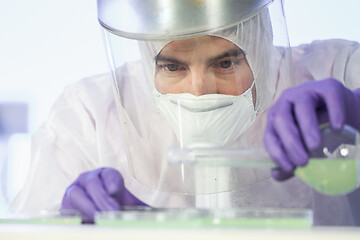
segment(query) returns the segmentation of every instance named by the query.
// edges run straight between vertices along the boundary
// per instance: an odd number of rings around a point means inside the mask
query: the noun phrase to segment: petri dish
[[[226,228],[273,228],[271,229],[282,228],[290,229],[297,228],[310,228],[313,224],[313,213],[311,209],[304,209],[272,208],[236,208],[232,209],[221,209],[209,210],[207,214],[209,216],[203,219],[203,225],[207,227]]]
[[[238,208],[220,209],[163,209],[139,208],[138,209],[112,212],[98,212],[95,216],[95,221],[97,225],[114,227],[135,228],[224,228],[308,228],[312,226],[313,220],[313,215],[312,210],[308,209],[257,209],[242,209]]]
[[[295,174],[311,187],[322,194],[331,195],[342,195],[351,192],[359,187],[360,181],[359,145],[359,133],[353,128],[351,126],[345,125],[342,130],[333,130],[329,123],[320,126],[320,130],[322,139],[322,143],[319,148],[309,152],[309,163],[303,167],[299,167],[295,170]]]
[[[144,228],[154,228],[158,227],[165,228],[191,228],[201,226],[199,221],[201,212],[195,209],[160,209],[138,206],[140,207],[128,207],[121,211],[111,211],[97,212],[95,215],[95,223],[101,226],[137,228],[139,227]]]
[[[73,210],[41,210],[39,211],[29,211],[18,213],[7,213],[0,216],[0,223],[31,224],[39,224],[60,225],[74,225],[81,224],[82,222],[81,214],[77,211]]]

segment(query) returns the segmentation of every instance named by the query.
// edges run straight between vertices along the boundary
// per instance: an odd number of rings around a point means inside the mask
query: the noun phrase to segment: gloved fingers
[[[79,186],[83,188],[99,210],[103,211],[118,210],[120,209],[120,206],[118,202],[108,194],[103,183],[102,184],[102,179],[100,178],[100,174],[103,169],[98,169],[96,170],[91,172],[85,173],[81,175],[78,182]]]
[[[288,158],[287,157],[287,161],[292,163],[293,166],[302,166],[306,164],[308,160],[308,154],[303,142],[302,136],[297,125],[297,121],[294,117],[294,107],[291,101],[282,101],[277,104],[277,107],[275,113],[272,117],[272,127],[280,142],[283,150]],[[279,165],[285,171],[289,172],[290,168]]]
[[[124,186],[124,182],[122,177],[120,173],[116,170],[112,168],[106,168],[101,172],[100,176],[102,180],[106,190],[109,195],[114,196],[118,196],[122,193]]]
[[[306,109],[310,111],[314,110],[317,116],[318,122],[322,123],[326,122],[330,122],[334,129],[340,129],[343,127],[345,120],[345,103],[344,103],[346,88],[338,81],[334,79],[327,79],[325,80],[308,82],[300,86],[293,88],[289,91],[292,94],[288,94],[287,98],[295,104],[299,103],[301,99],[312,98],[306,100],[310,101]],[[308,141],[305,139],[306,145]],[[303,114],[305,119],[306,114]]]
[[[320,130],[318,126],[319,125],[318,120],[316,109],[316,104],[317,100],[315,94],[304,94],[298,98],[294,103],[294,113],[297,124],[304,142],[307,148],[312,150],[318,148],[321,142]],[[301,162],[304,164],[307,162]]]
[[[273,128],[275,133],[282,142],[283,148],[292,163],[296,166],[302,166],[307,164],[308,160],[308,149],[315,149],[320,145],[321,141],[318,118],[324,118],[324,112],[326,112],[329,120],[334,129],[341,129],[345,121],[345,116],[344,91],[346,90],[341,83],[333,79],[329,79],[319,82],[310,82],[298,87],[291,89],[285,91],[282,96],[273,108],[275,109],[273,119]],[[288,169],[284,168],[285,172]]]
[[[273,168],[271,173],[273,178],[277,180],[278,181],[284,181],[294,176],[294,172],[286,172],[279,168]]]
[[[331,126],[335,129],[341,129],[345,122],[345,106],[344,102],[345,98],[344,93],[346,89],[341,83],[333,79],[328,79],[323,81],[315,83],[318,86],[314,89],[321,99],[319,102],[322,100],[326,106]]]
[[[119,202],[121,206],[145,206],[147,205],[138,199],[125,188],[123,179],[121,175],[117,170],[110,168],[105,168],[101,173],[101,177],[105,186],[105,188],[110,195],[116,198]]]
[[[84,223],[93,223],[94,221],[93,217],[95,213],[98,209],[96,206],[86,193],[80,186],[76,185],[71,185],[66,191],[63,202],[62,207],[63,205],[65,209],[74,209],[78,211],[82,214],[82,218]]]
[[[273,114],[269,112],[269,115],[266,128],[265,130],[264,139],[264,145],[268,153],[273,161],[280,167],[285,170],[290,172],[294,170],[295,166],[293,165],[291,161],[288,161],[288,157],[286,153],[283,148],[281,138],[280,140],[273,128]]]
[[[100,177],[104,180],[103,181],[105,188],[109,195],[111,195],[119,204],[119,208],[120,210],[123,204],[123,196],[125,187],[124,184],[123,179],[121,175],[117,170],[111,168],[107,168],[103,170]]]
[[[339,82],[333,79],[326,79],[328,80],[309,82],[297,87],[285,90],[278,101],[269,111],[267,125],[264,136],[264,143],[268,152],[279,168],[272,171],[273,177],[278,180],[287,179],[292,173],[290,165],[293,171],[296,166],[306,165],[308,161],[308,150],[316,149],[321,144],[321,139],[319,127],[319,123],[329,122],[334,129],[341,129],[345,123],[349,124],[360,130],[360,112],[349,110],[353,108],[348,105],[360,103],[360,89],[352,91],[346,88]]]

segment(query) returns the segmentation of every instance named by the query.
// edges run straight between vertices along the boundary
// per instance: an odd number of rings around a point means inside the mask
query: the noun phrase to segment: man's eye
[[[166,64],[164,67],[167,69],[165,70],[173,71],[177,71],[179,69],[179,65],[177,64]]]
[[[230,68],[233,64],[233,62],[231,61],[221,61],[219,64],[220,67],[223,68]]]

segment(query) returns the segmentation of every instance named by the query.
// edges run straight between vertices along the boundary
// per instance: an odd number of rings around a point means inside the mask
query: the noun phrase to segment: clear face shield
[[[99,20],[104,30],[115,95],[124,142],[131,172],[136,180],[145,185],[160,192],[167,192],[191,196],[242,190],[270,178],[270,169],[253,167],[261,151],[252,156],[254,149],[262,146],[262,136],[266,111],[284,89],[293,85],[292,64],[287,32],[281,1],[262,0],[254,1],[136,1],[98,0],[98,8]],[[240,163],[245,158],[250,165]]]

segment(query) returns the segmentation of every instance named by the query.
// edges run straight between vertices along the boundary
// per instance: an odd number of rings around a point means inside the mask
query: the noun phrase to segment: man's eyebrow
[[[212,62],[222,59],[222,58],[231,57],[245,56],[245,54],[241,49],[237,48],[236,49],[232,49],[225,52],[209,59],[208,58],[208,62]]]
[[[222,58],[231,57],[245,56],[245,54],[241,49],[237,48],[235,49],[228,50],[223,53],[211,58],[206,61],[209,62],[213,62],[222,59]],[[170,63],[182,65],[186,65],[187,63],[177,59],[170,57],[164,56],[159,53],[154,59],[156,63],[159,61],[172,62]]]
[[[182,65],[186,65],[186,63],[177,59],[170,57],[163,56],[159,54],[154,58],[154,59],[156,63],[159,61],[172,62],[170,63]]]

